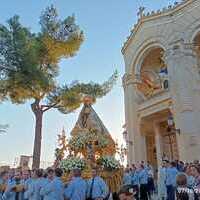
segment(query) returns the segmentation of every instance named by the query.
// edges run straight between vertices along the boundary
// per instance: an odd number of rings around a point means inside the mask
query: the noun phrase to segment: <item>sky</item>
[[[86,82],[95,81],[101,83],[104,81],[117,69],[120,77],[113,89],[107,96],[97,100],[96,104],[93,106],[96,111],[110,132],[114,139],[121,143],[122,141],[122,127],[124,123],[124,104],[123,89],[121,79],[124,73],[124,62],[121,52],[121,48],[137,19],[137,14],[139,6],[145,6],[147,11],[160,9],[174,2],[176,0],[27,0],[0,0],[0,24],[5,24],[6,20],[16,14],[20,16],[20,20],[22,24],[28,27],[34,32],[38,32],[41,29],[38,23],[40,14],[42,10],[49,5],[53,4],[57,8],[61,18],[63,18],[69,15],[75,14],[77,23],[84,32],[85,40],[76,56],[60,62],[60,74],[58,80],[60,84],[72,82],[74,80],[78,80],[82,82]],[[14,105],[8,102],[0,103],[0,124],[9,124],[9,128],[6,134],[0,136],[0,164],[8,164],[13,165],[14,161],[21,155],[32,155],[34,135],[34,117],[30,108],[30,101],[22,105]],[[77,119],[80,109],[75,112],[67,115],[64,115],[55,110],[51,110],[44,115],[43,125],[42,154],[41,158],[42,162],[52,162],[54,159],[54,152],[57,142],[57,136],[64,126],[67,135],[69,135]]]

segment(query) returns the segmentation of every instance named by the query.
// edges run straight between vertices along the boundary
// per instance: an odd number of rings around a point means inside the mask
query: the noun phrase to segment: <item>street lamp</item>
[[[171,113],[168,117],[167,124],[168,124],[167,131],[169,132],[173,131],[179,134],[180,136],[181,131],[180,133],[180,129],[176,129],[175,126],[175,124],[174,119],[172,114]]]
[[[128,137],[128,134],[126,130],[122,133],[122,134],[125,141],[127,141]]]
[[[130,145],[132,146],[133,145],[133,141],[129,140],[128,139],[128,132],[126,130],[122,133],[123,135],[123,137],[125,141],[127,146]]]

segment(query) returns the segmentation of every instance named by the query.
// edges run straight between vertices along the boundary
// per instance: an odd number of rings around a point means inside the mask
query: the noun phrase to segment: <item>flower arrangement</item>
[[[69,141],[69,147],[74,150],[77,151],[78,151],[85,148],[86,146],[86,144],[88,144],[92,142],[96,142],[96,146],[97,144],[99,148],[104,148],[108,146],[110,141],[108,139],[106,136],[93,131],[88,132],[90,133],[86,132],[81,132],[78,134],[72,137]]]
[[[120,164],[118,160],[116,160],[114,156],[110,156],[106,155],[107,156],[101,156],[103,157],[99,158],[98,163],[104,168],[110,170],[118,169],[120,168]]]
[[[85,169],[86,165],[85,161],[81,158],[77,157],[69,157],[65,159],[60,162],[60,168],[67,170],[65,171],[70,171],[74,169],[78,169],[82,170]]]

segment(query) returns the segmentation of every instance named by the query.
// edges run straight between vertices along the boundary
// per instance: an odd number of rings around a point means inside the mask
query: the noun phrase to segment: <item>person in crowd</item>
[[[194,160],[193,164],[197,166],[200,164],[199,161],[200,160]]]
[[[35,171],[34,169],[33,179],[31,184],[27,191],[25,192],[24,196],[29,200],[43,200],[43,196],[40,193],[41,189],[47,185],[49,181],[48,179],[47,181],[47,179],[43,177],[43,170],[41,169],[36,169]]]
[[[3,195],[2,194],[2,199],[5,200],[23,200],[23,195],[24,195],[22,186],[21,173],[19,170],[16,170],[13,178],[9,180],[5,191]]]
[[[89,179],[87,189],[87,197],[92,199],[95,200],[101,200],[108,199],[110,195],[109,194],[109,190],[106,184],[103,179],[99,176],[98,175],[98,170],[97,168],[93,168],[92,171],[92,177],[93,178]]]
[[[148,173],[143,164],[140,164],[139,172],[139,176],[140,190],[140,200],[148,200],[148,186],[147,188],[148,180]]]
[[[153,167],[151,166],[149,162],[148,162],[146,167],[148,174],[148,182],[147,186],[148,190],[148,194],[149,200],[151,200],[152,197],[154,192],[155,192],[154,177]]]
[[[179,173],[180,172],[184,172],[184,162],[183,161],[179,161],[178,168]]]
[[[10,170],[9,168],[9,173],[8,174],[9,178],[8,179],[8,183],[13,181],[15,174],[15,170],[16,169],[12,168]]]
[[[191,173],[195,179],[194,182],[194,187],[199,188],[200,190],[200,167],[199,169],[196,165],[192,165],[191,168]]]
[[[24,188],[23,195],[23,199],[26,200],[28,199],[26,198],[25,197],[25,192],[28,188],[30,185],[32,180],[31,177],[31,171],[27,169],[23,169],[22,172],[22,181],[21,182]]]
[[[193,187],[195,194],[195,200],[198,199],[200,199],[200,168],[195,165],[192,165],[191,168],[191,174],[194,178],[194,183]]]
[[[123,185],[131,185],[131,181],[132,177],[131,179],[131,174],[129,170],[129,168],[126,168],[124,172],[123,179]]]
[[[25,187],[24,195],[24,199],[27,200],[33,200],[36,198],[34,197],[35,183],[37,178],[36,175],[36,170],[34,169],[33,171],[32,169],[30,173],[31,177],[30,175],[31,182],[30,180],[29,184],[25,185],[28,187]]]
[[[167,195],[166,187],[165,183],[166,177],[166,172],[167,162],[169,162],[165,160],[162,162],[162,166],[159,168],[158,173],[158,196],[160,200],[165,200]]]
[[[47,168],[45,175],[49,182],[49,183],[53,181],[55,176],[54,169],[50,168]]]
[[[6,171],[4,171],[0,173],[0,199],[2,199],[2,197],[5,191],[8,180],[8,172]]]
[[[81,178],[81,170],[77,169],[74,169],[73,172],[73,178],[71,182],[69,183],[67,187],[64,191],[64,196],[66,200],[85,200],[87,195],[87,185],[86,181]]]
[[[166,182],[167,196],[167,200],[175,200],[175,193],[176,181],[176,177],[178,173],[178,171],[176,167],[177,167],[176,164],[177,163],[172,161],[170,164],[171,165],[167,167],[166,172]]]
[[[132,189],[132,185],[123,185],[118,194],[119,200],[136,200],[134,196],[136,192],[134,189],[133,187]]]
[[[194,190],[193,190],[187,186],[187,176],[183,173],[181,173],[177,175],[176,180],[176,187],[177,185],[176,194],[176,200],[195,200],[194,194]]]
[[[192,177],[191,168],[191,167],[189,164],[185,169],[184,171],[186,175],[187,179],[187,185],[189,188],[193,188],[194,187],[194,183],[195,179],[193,175]]]
[[[54,174],[54,170],[50,168],[50,169],[47,170],[47,176],[49,180],[49,183],[41,189],[40,193],[44,198],[44,200],[64,200],[64,185],[61,179],[62,173],[63,173],[61,169],[59,168],[55,169],[55,177]]]
[[[49,182],[49,180],[43,177],[44,172],[43,169],[37,169],[36,171],[35,169],[36,179],[34,185],[34,198],[35,196],[37,200],[43,200],[43,196],[40,193],[41,189],[46,186]]]
[[[136,166],[134,165],[132,165],[131,181],[131,184],[135,192],[135,195],[134,196],[136,200],[140,199],[139,198],[139,174]]]
[[[42,196],[42,199],[45,200],[49,200],[53,199],[52,195],[53,196],[50,190],[54,188],[51,188],[53,179],[54,179],[54,170],[52,168],[48,168],[44,171],[43,176],[43,178],[49,181],[48,182],[48,183],[42,187],[41,186],[40,192],[40,196]]]
[[[151,164],[150,165],[150,161],[147,161],[147,165],[144,167],[149,171],[153,171],[153,168]]]

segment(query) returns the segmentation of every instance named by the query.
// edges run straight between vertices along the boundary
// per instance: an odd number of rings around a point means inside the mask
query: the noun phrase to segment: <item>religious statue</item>
[[[88,161],[92,162],[91,163],[95,161],[95,158],[93,146],[92,142],[91,142],[87,144],[86,143],[87,151],[87,157]]]

